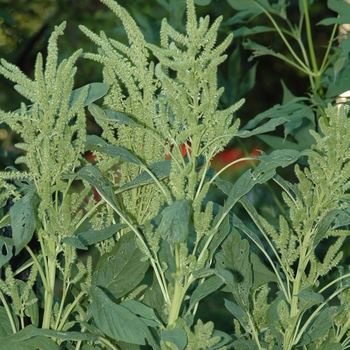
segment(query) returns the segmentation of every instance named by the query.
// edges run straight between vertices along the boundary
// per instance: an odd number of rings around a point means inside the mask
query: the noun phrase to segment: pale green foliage
[[[264,334],[264,340],[272,346],[277,343],[285,349],[291,349],[302,342],[307,349],[313,349],[313,344],[320,346],[333,342],[340,342],[350,329],[349,322],[343,322],[336,332],[327,331],[329,327],[343,317],[343,307],[333,308],[332,314],[328,312],[327,299],[323,296],[323,292],[331,293],[330,300],[338,295],[342,305],[347,297],[349,275],[340,276],[335,282],[321,283],[321,277],[326,275],[340,263],[343,254],[341,249],[345,239],[350,233],[346,225],[349,211],[350,145],[348,107],[330,107],[326,108],[326,116],[320,120],[320,133],[311,132],[316,141],[313,151],[307,152],[309,165],[302,170],[297,165],[295,168],[298,184],[284,188],[283,197],[289,208],[289,219],[280,215],[279,227],[275,227],[255,212],[245,199],[242,203],[259,227],[279,263],[279,270],[275,266],[271,266],[279,278],[278,286],[280,290],[279,295],[268,307],[268,294],[259,292],[254,304],[253,313],[256,324],[262,326],[266,324],[271,330],[260,329]],[[317,247],[327,240],[324,256],[317,255]],[[268,316],[267,323],[260,311],[265,309]],[[334,285],[337,280],[341,281],[337,290]],[[320,328],[312,334],[311,326]],[[261,297],[265,300],[266,304],[263,308]],[[318,312],[312,312],[316,306],[318,306]],[[333,238],[330,245],[329,238]]]

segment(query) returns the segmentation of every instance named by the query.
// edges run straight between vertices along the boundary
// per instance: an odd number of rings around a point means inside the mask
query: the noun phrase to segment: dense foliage
[[[244,104],[244,87],[232,104],[221,86],[217,67],[227,59],[226,52],[233,40],[233,34],[217,39],[222,18],[197,17],[194,0],[186,0],[186,25],[175,28],[165,18],[160,25],[159,45],[147,40],[130,14],[114,0],[101,0],[123,24],[128,42],[115,40],[102,31],[98,34],[85,26],[79,26],[82,32],[98,49],[94,53],[79,49],[65,59],[60,59],[57,41],[64,33],[66,22],[55,28],[49,39],[46,59],[37,54],[34,75],[31,79],[15,65],[2,59],[0,73],[15,83],[15,89],[28,101],[12,112],[0,111],[0,121],[20,136],[15,167],[9,167],[0,173],[2,215],[0,245],[0,349],[231,349],[314,349],[335,350],[348,348],[350,340],[349,301],[349,271],[342,263],[344,245],[349,234],[350,121],[346,104],[336,104],[337,97],[347,90],[349,38],[339,37],[340,47],[332,47],[338,26],[350,22],[346,14],[350,5],[343,1],[329,0],[329,7],[339,13],[338,17],[324,19],[323,24],[335,26],[320,66],[313,47],[309,8],[312,2],[299,0],[299,23],[291,23],[285,1],[271,4],[268,0],[226,1],[239,12],[229,21],[236,26],[250,19],[251,27],[242,26],[234,32],[237,37],[275,31],[291,54],[286,56],[246,39],[245,47],[253,50],[253,56],[272,55],[307,75],[310,82],[309,97],[295,97],[285,87],[283,102],[242,124],[236,113]],[[258,136],[270,149],[266,151],[234,159],[221,170],[211,166],[233,139],[242,143]],[[102,66],[102,82],[93,82],[76,89],[74,82],[78,57]],[[229,182],[221,177],[226,168],[243,162],[250,165]],[[86,121],[89,112],[102,131],[98,134],[87,133]],[[295,182],[283,178],[278,170],[294,167]],[[253,24],[262,16],[270,20],[272,26]],[[300,56],[287,38],[292,36],[299,46]],[[240,80],[249,84],[255,70],[253,66],[250,78]],[[274,134],[276,128],[282,129],[284,135]],[[301,38],[305,26],[307,43]],[[197,0],[202,6],[211,2]]]

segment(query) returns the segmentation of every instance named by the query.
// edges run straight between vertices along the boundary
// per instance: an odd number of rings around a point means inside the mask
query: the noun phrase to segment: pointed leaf
[[[123,341],[129,343],[141,345],[145,345],[146,343],[145,339],[151,336],[147,327],[143,321],[133,313],[126,308],[113,302],[100,288],[96,287],[92,293],[92,314],[98,328],[104,332],[108,336],[118,341]]]
[[[123,235],[119,240],[115,246],[110,252],[105,254],[100,258],[92,279],[92,285],[95,287],[101,287],[106,291],[112,295],[114,299],[118,299],[125,295],[139,284],[143,278],[149,266],[149,261],[144,261],[144,255],[138,247],[136,242],[134,233],[130,232]]]
[[[247,239],[242,240],[239,233],[235,229],[227,238],[222,245],[222,250],[215,255],[215,257],[218,266],[231,272],[235,278],[234,283],[226,285],[233,294],[237,303],[243,308],[248,309],[249,303],[249,294],[253,284],[252,264],[250,262],[249,255],[250,247]]]
[[[104,110],[98,106],[94,104],[90,104],[88,108],[90,112],[94,117],[96,121],[97,122],[101,121],[108,122],[114,121],[118,123],[119,124],[123,124],[132,126],[140,128],[144,127],[143,126],[137,123],[125,114],[124,113],[111,110]]]
[[[187,344],[187,337],[186,332],[184,329],[180,328],[174,328],[170,330],[164,330],[161,334],[161,340],[166,343],[169,342],[174,344],[177,346],[178,350],[184,350]]]
[[[35,187],[31,186],[29,190],[23,197],[16,201],[10,209],[10,213],[12,230],[12,236],[15,248],[15,256],[29,243],[33,236],[35,229],[36,225],[36,221],[34,209]]]
[[[13,244],[13,239],[11,238],[0,236],[0,268],[6,264],[11,259],[13,255],[12,252]]]
[[[72,91],[70,98],[70,106],[71,108],[78,99],[79,99],[80,95],[85,88],[88,87],[88,92],[86,98],[84,102],[84,107],[87,106],[98,99],[104,96],[107,92],[109,88],[108,84],[96,82],[97,83],[91,83],[84,86],[76,89]]]
[[[235,135],[242,138],[246,138],[251,136],[273,131],[277,128],[276,127],[288,122],[288,121],[289,120],[284,117],[279,117],[281,118],[272,119],[260,126],[250,131],[248,130],[241,130]]]
[[[185,199],[183,200],[178,200],[174,202],[166,208],[163,212],[161,221],[158,228],[161,235],[164,238],[171,244],[180,243],[184,242],[186,240],[189,233],[189,218],[190,208],[187,200]]]
[[[119,224],[114,224],[109,226],[106,228],[99,230],[90,230],[82,232],[77,233],[77,238],[84,246],[88,246],[105,240],[111,237],[119,231],[127,226],[126,224],[118,223]]]
[[[147,306],[144,304],[135,300],[124,300],[120,305],[125,307],[129,310],[135,314],[140,316],[145,324],[152,327],[162,326],[161,322],[157,317],[154,311],[151,307]]]
[[[223,282],[222,278],[221,278],[217,276],[212,276],[204,281],[204,282],[198,285],[198,286],[193,292],[191,296],[189,305],[188,310],[189,312],[195,305],[195,304],[201,300],[217,290],[222,286]]]
[[[269,0],[227,0],[227,1],[235,10],[242,11],[248,10],[255,14],[258,14],[264,12],[261,8],[261,6],[266,9],[269,9],[271,6],[268,1]]]

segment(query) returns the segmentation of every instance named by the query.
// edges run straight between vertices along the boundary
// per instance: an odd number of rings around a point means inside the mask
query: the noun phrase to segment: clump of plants
[[[235,160],[231,163],[252,160],[252,166],[233,183],[219,178],[223,170],[211,169],[211,161],[234,138],[244,139],[270,132],[293,121],[289,114],[265,119],[260,117],[243,127],[234,114],[244,103],[243,99],[224,109],[219,103],[225,89],[218,86],[217,71],[232,40],[232,34],[217,44],[217,36],[222,19],[197,18],[193,0],[187,0],[185,32],[176,31],[164,18],[161,26],[159,46],[147,43],[132,17],[114,0],[102,0],[122,22],[128,39],[127,45],[114,40],[103,32],[97,34],[84,27],[80,28],[98,47],[97,53],[83,53],[80,49],[66,59],[58,61],[58,37],[63,34],[65,23],[56,28],[49,41],[46,62],[38,55],[33,79],[28,78],[15,66],[2,59],[0,73],[14,81],[16,90],[29,101],[13,112],[0,111],[0,120],[21,136],[22,142],[15,146],[24,152],[16,161],[22,168],[10,168],[0,173],[2,214],[0,244],[0,349],[180,349],[314,349],[335,350],[349,348],[349,273],[347,267],[341,265],[342,247],[348,235],[349,213],[350,142],[348,108],[329,104],[318,120],[319,129],[309,131],[313,146],[302,150],[291,147]],[[252,190],[273,181],[282,195],[284,211],[274,222],[268,221],[254,204]],[[95,82],[74,90],[75,63],[80,56],[102,64],[103,83]],[[203,321],[197,312],[212,294],[223,296],[221,303],[231,322],[224,330],[217,326],[215,310]],[[100,135],[88,135],[86,131],[86,114],[90,112],[102,131]],[[277,169],[294,165],[296,183],[290,183],[278,175]],[[93,153],[94,163],[86,162],[85,152]],[[218,201],[213,193],[219,192],[225,201]]]

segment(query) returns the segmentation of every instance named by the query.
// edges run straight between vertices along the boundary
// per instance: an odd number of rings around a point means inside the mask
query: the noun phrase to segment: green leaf
[[[164,330],[161,334],[161,340],[166,343],[169,342],[174,344],[177,346],[178,350],[184,350],[187,344],[187,337],[186,332],[184,329],[180,328],[174,328],[170,330]]]
[[[260,126],[251,131],[247,130],[242,130],[242,129],[237,132],[236,136],[243,138],[246,138],[255,135],[272,131],[274,131],[277,127],[289,121],[284,117],[279,117],[281,118],[272,119]]]
[[[330,309],[327,307],[320,311],[316,317],[306,330],[301,339],[301,342],[297,345],[301,347],[305,346],[313,342],[317,339],[322,339],[328,333],[329,329],[333,327],[333,322]]]
[[[118,341],[123,341],[129,343],[141,345],[145,345],[146,343],[145,339],[151,336],[147,327],[143,321],[128,309],[120,305],[114,303],[100,288],[96,287],[92,293],[92,314],[98,328],[104,332],[108,336]]]
[[[87,135],[87,142],[86,146],[87,150],[96,151],[110,155],[110,156],[119,158],[120,160],[128,163],[132,163],[140,166],[145,167],[143,163],[134,155],[130,151],[123,147],[110,145],[98,136],[94,135]]]
[[[104,110],[102,109],[98,106],[94,104],[90,104],[88,108],[90,112],[94,117],[96,121],[97,122],[101,121],[106,122],[110,122],[114,121],[118,123],[119,124],[123,124],[135,127],[142,128],[143,126],[137,123],[129,117],[124,113],[111,110]]]
[[[285,167],[296,162],[301,155],[299,151],[287,149],[283,149],[281,150],[274,150],[271,154],[267,155],[263,154],[263,155],[256,157],[261,161],[258,165],[254,170],[252,174],[253,178],[261,176],[265,174],[271,174],[270,179],[276,172],[276,167]]]
[[[195,4],[197,5],[204,6],[210,4],[212,0],[194,0]]]
[[[195,304],[201,300],[217,290],[222,286],[223,282],[222,278],[221,278],[217,276],[212,276],[204,281],[204,282],[198,285],[198,286],[193,292],[191,296],[189,305],[188,310],[189,312],[195,305]]]
[[[65,237],[62,239],[62,243],[66,244],[73,247],[77,249],[85,250],[89,249],[76,237]]]
[[[84,86],[76,89],[72,91],[70,98],[69,106],[72,107],[77,100],[79,99],[80,95],[85,88],[88,87],[88,90],[86,98],[84,102],[84,107],[89,105],[93,102],[102,97],[108,92],[109,86],[108,84],[104,83],[97,82],[95,83],[91,83]]]
[[[115,199],[115,196],[113,188],[113,183],[109,182],[107,178],[103,176],[98,168],[92,165],[87,165],[79,170],[75,176],[82,179],[86,180],[91,185],[95,187],[100,194],[108,203],[112,203],[113,205],[117,206]]]
[[[251,28],[244,26],[242,26],[232,32],[235,38],[242,37],[244,38],[249,35],[259,34],[269,32],[274,32],[275,30],[273,27],[267,26],[258,25]]]
[[[2,306],[0,306],[0,342],[1,344],[1,339],[12,334],[14,334],[13,333],[10,321],[8,317],[8,315],[5,308]],[[18,322],[18,318],[14,315],[12,315],[13,318],[15,322],[16,327],[17,329],[19,325]]]
[[[327,2],[328,8],[337,13],[339,13],[337,17],[328,18],[321,20],[323,21],[318,22],[318,25],[325,25],[342,24],[346,24],[350,23],[350,4],[343,0],[328,0]]]
[[[104,290],[112,295],[114,299],[118,299],[125,295],[139,284],[143,278],[149,266],[149,261],[144,261],[144,255],[139,248],[135,240],[135,236],[133,232],[130,232],[123,235],[112,250],[108,253],[104,254],[99,260],[92,278],[92,285],[95,287],[102,287]]]
[[[6,264],[11,259],[13,255],[12,252],[13,244],[13,239],[11,238],[0,236],[0,268]]]
[[[215,258],[218,266],[231,272],[234,277],[234,283],[230,284],[230,282],[227,286],[234,296],[236,301],[242,309],[248,309],[249,305],[249,297],[250,291],[253,285],[253,279],[252,266],[249,259],[250,255],[249,253],[250,249],[249,243],[247,239],[242,240],[237,230],[234,230],[226,239],[222,245],[222,250],[215,255]]]
[[[20,331],[16,333],[1,339],[0,346],[0,350],[11,350],[15,349],[18,350],[31,350],[35,349],[56,350],[60,349],[58,345],[50,339],[43,335],[41,335],[41,331],[31,325],[26,327]]]
[[[147,306],[146,305],[135,300],[124,300],[120,305],[125,307],[132,312],[137,315],[141,316],[142,319],[145,324],[152,327],[162,326],[161,322],[156,315],[154,311],[151,307]]]
[[[252,13],[257,14],[264,12],[261,6],[266,9],[269,9],[271,6],[268,1],[269,0],[227,0],[227,1],[230,5],[232,7],[236,10],[240,11],[244,11],[248,10]]]
[[[103,229],[99,230],[93,230],[93,229],[86,231],[77,233],[77,238],[84,246],[88,246],[105,240],[111,237],[115,234],[120,230],[126,227],[127,227],[127,225],[122,223],[117,223],[119,224],[113,224]]]
[[[252,265],[253,275],[253,287],[254,289],[264,284],[272,282],[278,282],[277,276],[264,264],[263,264],[258,256],[254,253],[250,253],[250,260]]]
[[[235,318],[239,321],[243,328],[247,331],[249,331],[249,327],[246,318],[246,314],[242,308],[234,302],[224,299],[224,303],[226,308],[231,314],[235,316]]]
[[[184,242],[187,238],[189,233],[189,219],[190,209],[187,199],[177,200],[167,207],[165,209],[162,214],[162,218],[158,228],[160,233],[163,238],[167,240],[171,244],[180,243]]]
[[[33,236],[35,229],[36,225],[36,221],[34,208],[35,190],[34,186],[30,185],[28,191],[25,195],[15,202],[13,206],[10,208],[10,212],[12,231],[12,236],[15,248],[15,256],[29,243]]]

